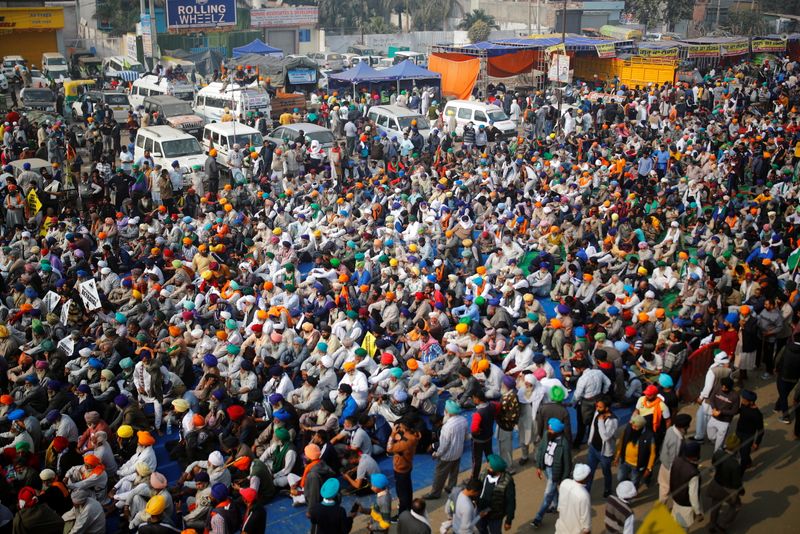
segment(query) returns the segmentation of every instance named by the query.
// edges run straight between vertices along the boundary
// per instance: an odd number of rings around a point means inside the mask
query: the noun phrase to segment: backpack
[[[520,415],[520,406],[518,398],[516,394],[512,395],[507,395],[503,396],[499,404],[498,414],[496,418],[496,422],[501,429],[507,431],[512,431],[517,423]]]

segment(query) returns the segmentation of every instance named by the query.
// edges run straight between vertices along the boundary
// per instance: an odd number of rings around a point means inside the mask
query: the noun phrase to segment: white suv
[[[181,170],[185,174],[189,173],[194,165],[204,166],[206,157],[198,140],[193,136],[170,126],[154,126],[141,128],[137,132],[134,151],[134,161],[137,161],[144,156],[145,151],[149,151],[154,163],[170,170],[173,162],[177,161]]]

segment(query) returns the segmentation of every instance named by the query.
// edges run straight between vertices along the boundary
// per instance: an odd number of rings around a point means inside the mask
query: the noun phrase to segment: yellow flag
[[[376,349],[377,349],[376,344],[376,336],[370,332],[367,332],[361,345],[362,348],[367,351],[367,352],[370,357],[374,356]]]
[[[385,520],[380,512],[373,507],[372,506],[370,514],[371,518],[378,523],[381,529],[389,529],[391,525]]]
[[[657,503],[644,519],[636,534],[685,534],[686,532],[677,522],[664,504]]]
[[[42,204],[39,199],[36,193],[35,189],[32,188],[28,194],[26,199],[29,208],[31,212],[35,215],[41,210]]]

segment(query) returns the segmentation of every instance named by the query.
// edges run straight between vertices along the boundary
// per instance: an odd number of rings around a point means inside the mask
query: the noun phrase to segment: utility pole
[[[563,0],[562,29],[562,36],[561,41],[563,48],[563,52],[566,56],[566,28],[567,6],[567,0]],[[557,121],[560,121],[562,118],[563,88],[559,87],[558,100],[558,117]],[[560,87],[560,80],[558,82]]]
[[[528,14],[527,33],[529,37],[532,33],[532,0],[528,0]],[[538,6],[538,0],[537,1],[537,8]]]
[[[159,56],[158,54],[157,33],[154,0],[149,0],[149,12],[150,26],[152,49],[152,54],[154,65],[154,68],[158,63]]]
[[[81,38],[80,31],[80,26],[81,14],[80,10],[81,6],[81,0],[75,0],[76,18],[76,24],[77,38],[79,39]]]
[[[721,7],[721,0],[717,0],[716,16],[715,25],[715,29],[719,28],[720,15]]]
[[[540,15],[540,6],[541,0],[537,0],[536,3],[536,20],[537,34],[541,34]]]

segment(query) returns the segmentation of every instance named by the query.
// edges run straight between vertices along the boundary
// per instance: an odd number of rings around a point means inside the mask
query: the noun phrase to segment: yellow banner
[[[645,517],[636,534],[685,534],[686,531],[679,525],[665,505],[658,502]]]
[[[692,45],[688,47],[687,58],[700,58],[719,57],[720,53],[720,46],[715,44],[713,45]]]
[[[0,8],[0,29],[7,30],[59,29],[64,27],[64,11],[62,7],[57,7],[53,8]]]
[[[749,51],[749,43],[746,41],[740,41],[721,45],[720,52],[721,55],[726,57],[729,56],[734,56],[747,54]]]
[[[785,52],[787,44],[785,40],[757,39],[752,40],[752,53],[768,53]]]
[[[664,59],[669,58],[678,58],[679,50],[676,46],[671,48],[659,49],[655,49],[639,48],[639,55],[643,57],[662,58]]]
[[[545,53],[549,55],[550,54],[566,54],[566,49],[564,43],[561,43],[545,48]]]
[[[616,51],[614,43],[607,43],[605,44],[599,44],[595,45],[596,52],[599,58],[611,58],[616,57]]]
[[[28,194],[26,198],[28,206],[33,216],[41,210],[42,204],[39,199],[35,189],[32,188]]]
[[[368,352],[369,357],[373,357],[377,348],[376,343],[377,339],[375,335],[368,331],[362,342],[361,347]]]

